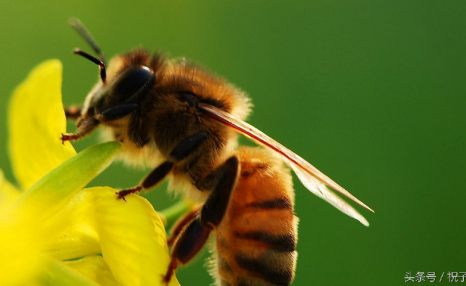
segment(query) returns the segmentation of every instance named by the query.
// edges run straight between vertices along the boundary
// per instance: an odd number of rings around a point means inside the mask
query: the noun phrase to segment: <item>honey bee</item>
[[[171,60],[158,53],[153,54],[141,49],[114,57],[108,65],[100,48],[90,34],[78,20],[72,19],[71,24],[97,54],[97,58],[76,48],[75,53],[97,64],[100,69],[100,79],[87,96],[82,108],[70,108],[65,111],[67,118],[77,119],[77,133],[62,134],[62,141],[76,140],[90,133],[101,124],[112,139],[123,143],[125,160],[133,164],[150,166],[154,168],[137,186],[117,192],[117,198],[124,199],[127,195],[152,188],[166,177],[170,180],[169,187],[203,203],[202,207],[187,214],[173,229],[171,262],[164,279],[167,284],[178,265],[187,263],[202,249],[212,231],[216,234],[217,266],[217,284],[222,285],[290,285],[293,279],[296,262],[297,219],[294,215],[294,193],[289,170],[283,163],[291,167],[305,187],[343,212],[368,226],[368,221],[351,206],[332,192],[330,188],[340,193],[367,209],[371,209],[306,161],[257,129],[244,121],[250,112],[251,106],[249,98],[240,90],[222,78],[184,59]],[[238,132],[266,147],[237,147]]]

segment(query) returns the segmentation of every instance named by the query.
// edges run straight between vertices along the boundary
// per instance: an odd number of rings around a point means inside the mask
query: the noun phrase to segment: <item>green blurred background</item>
[[[138,47],[169,52],[172,57],[186,56],[222,75],[249,93],[255,105],[250,122],[305,158],[374,209],[376,214],[361,210],[372,225],[367,229],[312,195],[296,180],[296,214],[300,217],[297,273],[294,285],[395,285],[403,283],[406,272],[437,272],[466,272],[465,228],[466,218],[465,160],[466,46],[466,2],[421,0],[401,1],[181,1],[66,1],[1,1],[0,6],[1,63],[0,74],[0,165],[9,179],[13,180],[7,152],[6,110],[10,94],[34,66],[48,58],[58,58],[64,63],[63,98],[66,105],[80,103],[97,78],[97,67],[70,52],[76,46],[91,51],[68,25],[68,18],[77,16],[92,32],[108,57]],[[91,184],[121,187],[133,186],[147,171],[132,170],[120,164],[115,164]],[[182,285],[207,285],[212,281],[205,268],[205,254],[176,273]],[[148,195],[158,210],[168,206],[172,200],[164,191],[166,183]],[[78,151],[97,142],[99,137],[95,134],[75,145]]]

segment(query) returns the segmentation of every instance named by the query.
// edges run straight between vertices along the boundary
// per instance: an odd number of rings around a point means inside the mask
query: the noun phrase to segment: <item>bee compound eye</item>
[[[146,66],[143,66],[130,70],[121,80],[117,85],[118,94],[119,93],[128,95],[133,94],[152,81],[155,81],[155,74]]]

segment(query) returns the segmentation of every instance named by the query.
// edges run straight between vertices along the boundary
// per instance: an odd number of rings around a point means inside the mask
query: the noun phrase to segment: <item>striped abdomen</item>
[[[227,211],[216,231],[218,259],[217,263],[220,285],[290,285],[293,280],[296,262],[297,220],[293,213],[294,197],[290,173],[277,158],[267,150],[260,148],[241,147],[238,152],[241,165],[241,173],[236,187],[231,196]]]

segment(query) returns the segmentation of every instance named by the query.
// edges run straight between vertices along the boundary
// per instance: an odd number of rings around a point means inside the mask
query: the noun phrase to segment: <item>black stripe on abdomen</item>
[[[245,233],[238,232],[234,232],[234,237],[241,239],[250,240],[264,243],[270,246],[270,249],[281,252],[293,252],[296,248],[296,237],[292,234],[275,235],[264,231],[253,231],[249,232],[243,232]]]
[[[280,198],[272,200],[249,203],[247,206],[256,208],[265,209],[292,209],[292,204],[290,200],[286,197],[282,197],[284,198]]]
[[[294,273],[294,265],[289,265],[290,259],[282,259],[282,257],[275,255],[270,255],[267,253],[258,258],[252,258],[242,253],[235,255],[235,259],[239,267],[249,271],[253,274],[259,276],[263,280],[273,284],[274,285],[290,285],[293,279]]]
[[[223,256],[219,255],[218,256],[218,265],[219,271],[221,270],[226,273],[231,275],[233,274],[233,270],[232,270],[230,265],[226,259]]]

